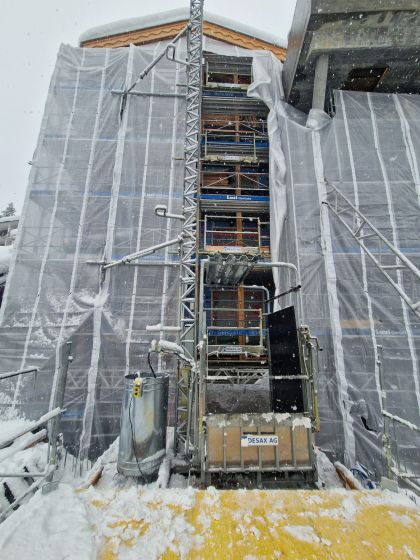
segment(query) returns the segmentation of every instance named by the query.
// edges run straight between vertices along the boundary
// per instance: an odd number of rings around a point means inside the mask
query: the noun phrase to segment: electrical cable
[[[265,304],[280,298],[291,293],[296,292],[300,290],[302,286],[301,285],[297,285],[282,293],[281,293],[278,295],[268,299],[263,302]]]
[[[156,379],[156,375],[154,370],[151,364],[150,357],[151,353],[149,350],[147,357],[149,367],[155,379]]]
[[[142,471],[139,462],[136,452],[135,447],[135,434],[131,416],[131,408],[133,401],[133,395],[131,394],[130,402],[129,404],[128,411],[129,421],[131,429],[132,441],[132,448],[133,452],[137,465],[140,475],[145,480],[145,476]]]

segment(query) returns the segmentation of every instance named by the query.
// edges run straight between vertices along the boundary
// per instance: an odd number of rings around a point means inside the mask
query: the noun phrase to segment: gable
[[[188,19],[164,24],[100,37],[81,39],[80,47],[91,47],[112,48],[129,46],[130,44],[141,45],[159,41],[172,39],[188,23]],[[203,21],[203,34],[211,38],[240,47],[255,50],[269,50],[283,62],[286,54],[286,49],[257,37],[248,35],[208,21]]]

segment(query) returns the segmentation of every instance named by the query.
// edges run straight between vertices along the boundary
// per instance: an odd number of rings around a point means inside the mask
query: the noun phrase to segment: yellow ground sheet
[[[273,491],[251,490],[222,491],[170,490],[148,491],[137,489],[100,495],[93,489],[79,493],[88,510],[96,532],[100,560],[155,558],[171,559],[180,558],[205,560],[210,559],[280,559],[313,560],[332,559],[336,560],[391,559],[420,560],[420,510],[410,503],[408,498],[388,492],[372,491],[361,492],[340,490],[322,491],[279,490]]]

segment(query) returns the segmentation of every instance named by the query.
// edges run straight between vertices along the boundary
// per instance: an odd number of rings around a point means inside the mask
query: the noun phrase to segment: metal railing
[[[224,307],[218,306],[220,307],[204,307],[203,310],[206,314],[208,322],[207,327],[211,329],[229,329],[236,330],[262,328],[262,323],[263,313],[261,308],[250,308]]]
[[[220,87],[240,89],[247,89],[253,80],[252,69],[252,64],[248,61],[241,61],[241,59],[230,64],[225,61],[221,64],[218,56],[211,55],[207,54],[204,69],[204,87]],[[230,77],[229,81],[226,80]]]
[[[251,132],[262,135],[267,136],[267,123],[266,119],[251,118],[238,120],[226,118],[216,118],[207,116],[203,116],[202,121],[202,132],[208,131],[209,133],[214,132],[229,132],[239,136]]]
[[[384,383],[383,358],[383,346],[377,345],[377,360],[380,386],[381,410],[384,422],[382,442],[385,456],[388,479],[395,477],[409,486],[420,496],[420,485],[414,482],[413,479],[420,483],[420,473],[413,473],[408,471],[406,467],[402,468],[399,446],[397,431],[397,425],[416,432],[420,432],[420,427],[396,415],[392,414],[387,411],[387,394]],[[392,426],[392,436],[391,433],[391,424]]]
[[[269,222],[262,222],[259,217],[245,217],[237,218],[230,216],[210,215],[206,214],[204,218],[204,251],[251,252],[268,253],[270,245]],[[240,221],[241,229],[236,229],[238,220]]]
[[[230,172],[208,171],[201,171],[201,195],[209,195],[230,196],[234,197],[241,196],[250,196],[252,197],[259,196],[269,197],[269,177],[268,173],[240,172]]]
[[[5,449],[27,434],[32,434],[24,440],[20,441],[0,457],[0,464],[16,453],[37,443],[48,437],[47,466],[43,472],[14,471],[9,472],[0,470],[0,478],[38,478],[23,493],[12,501],[7,508],[0,513],[0,522],[4,521],[10,512],[18,507],[26,497],[37,490],[45,483],[51,483],[57,466],[60,415],[64,412],[64,395],[69,364],[72,360],[71,351],[71,343],[67,342],[61,349],[60,363],[56,372],[56,380],[52,402],[52,409],[37,420],[31,422],[23,428],[17,430],[0,441],[0,449]],[[0,379],[3,380],[28,373],[38,372],[38,368],[30,368],[2,374]],[[48,426],[35,433],[31,433],[43,426]]]
[[[0,381],[3,380],[15,377],[16,376],[23,375],[29,373],[34,373],[36,379],[36,374],[38,373],[39,369],[35,367],[30,367],[32,368],[21,369],[23,370],[18,370],[1,374],[0,375]]]
[[[403,284],[401,272],[403,271],[411,276],[413,283],[420,283],[420,271],[408,257],[385,237],[372,223],[366,216],[362,214],[336,186],[329,181],[324,180],[329,189],[327,193],[327,200],[323,202],[338,219],[366,254],[413,312],[420,318],[420,300],[414,302],[407,293]],[[383,259],[386,254],[392,257],[393,262],[384,264]],[[391,271],[396,273],[396,280],[390,275]]]
[[[246,354],[253,353],[254,348],[256,354],[260,355],[264,348],[266,348],[265,341],[266,337],[265,320],[262,309],[236,308],[208,307],[202,308],[206,318],[206,332],[208,343],[208,356],[214,353],[221,354]]]
[[[251,158],[253,162],[261,158],[268,157],[268,136],[263,134],[252,132],[253,131],[238,133],[224,130],[214,131],[205,130],[202,136],[201,144],[203,150],[202,159],[212,159],[212,156],[231,156],[237,158]]]

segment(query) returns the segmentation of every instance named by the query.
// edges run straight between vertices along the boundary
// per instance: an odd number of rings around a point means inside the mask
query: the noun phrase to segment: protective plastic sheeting
[[[260,97],[271,109],[269,117],[270,148],[281,165],[275,178],[270,174],[270,188],[279,183],[276,193],[271,190],[271,244],[273,260],[290,261],[298,266],[302,282],[302,305],[300,321],[309,325],[313,334],[319,337],[323,349],[317,386],[322,428],[316,442],[333,456],[344,459],[350,467],[359,461],[379,475],[386,472],[382,450],[383,420],[381,412],[377,345],[383,346],[383,368],[388,411],[419,425],[419,389],[420,321],[363,251],[352,236],[322,202],[327,200],[326,179],[337,186],[364,215],[369,218],[385,237],[419,268],[420,262],[419,158],[420,154],[420,97],[412,95],[391,95],[341,91],[335,93],[336,114],[332,120],[325,115],[311,114],[306,125],[306,116],[278,99],[281,64],[272,59],[269,65],[262,58],[254,57],[254,77],[261,77],[251,87],[252,95]],[[419,433],[396,424],[392,439],[397,441],[401,470],[420,474]],[[405,272],[393,270],[391,275],[405,290],[414,303],[420,300],[420,283]],[[276,280],[278,290],[283,291],[293,284],[293,278],[283,273]],[[382,250],[383,264],[393,264],[396,258]],[[273,197],[284,191],[284,197],[277,201]],[[271,156],[269,173],[274,173]],[[371,248],[377,256],[380,250]]]
[[[159,45],[114,50],[61,48],[51,85],[12,266],[0,327],[0,366],[2,372],[30,365],[41,366],[34,394],[31,379],[17,385],[11,383],[3,400],[34,417],[47,410],[60,343],[71,339],[74,353],[67,391],[66,436],[76,449],[95,456],[111,442],[118,430],[123,377],[128,370],[142,369],[152,334],[146,330],[146,324],[178,325],[178,267],[159,267],[157,261],[176,260],[176,246],[146,259],[151,266],[113,268],[102,282],[98,265],[85,264],[89,260],[114,259],[173,237],[180,231],[176,220],[163,221],[154,215],[155,204],[167,204],[172,213],[181,212],[183,157],[184,126],[184,98],[130,96],[120,121],[121,97],[110,92],[129,84],[151,60]],[[384,374],[390,412],[419,425],[419,321],[325,205],[327,177],[416,265],[420,266],[419,227],[420,98],[415,96],[338,92],[335,97],[336,115],[331,121],[313,114],[308,128],[305,115],[282,102],[281,64],[271,53],[247,51],[205,38],[204,49],[230,56],[254,56],[254,81],[248,93],[263,100],[270,109],[268,122],[270,142],[271,260],[296,263],[303,287],[299,317],[320,339],[323,348],[318,386],[321,431],[316,440],[328,453],[352,466],[358,460],[379,474],[384,472],[377,344],[384,347]],[[141,91],[174,92],[176,83],[185,83],[184,68],[164,60],[141,84]],[[396,431],[402,465],[419,473],[419,434],[403,426]],[[392,272],[415,302],[420,299],[419,286],[396,271]],[[278,292],[295,284],[292,274],[283,271],[275,277]],[[297,303],[292,295],[281,304]]]
[[[98,263],[115,259],[176,237],[180,230],[180,221],[158,218],[154,212],[155,204],[166,204],[170,213],[180,213],[182,204],[185,98],[129,95],[121,117],[121,96],[111,92],[129,86],[165,45],[157,43],[146,48],[98,49],[79,49],[61,46],[51,84],[31,174],[1,317],[0,340],[0,369],[4,372],[34,365],[40,368],[35,385],[28,376],[2,386],[5,404],[22,410],[28,417],[37,417],[48,409],[55,370],[59,363],[59,347],[71,340],[74,360],[69,369],[65,403],[64,428],[66,440],[83,456],[100,454],[118,434],[124,373],[146,368],[147,351],[151,339],[160,335],[146,331],[146,325],[178,326],[178,266],[160,266],[164,262],[177,262],[177,246],[168,248],[141,260],[142,266],[125,265],[110,269],[102,277]],[[185,93],[175,85],[186,81],[184,67],[163,59],[137,87],[137,91],[157,93]]]

